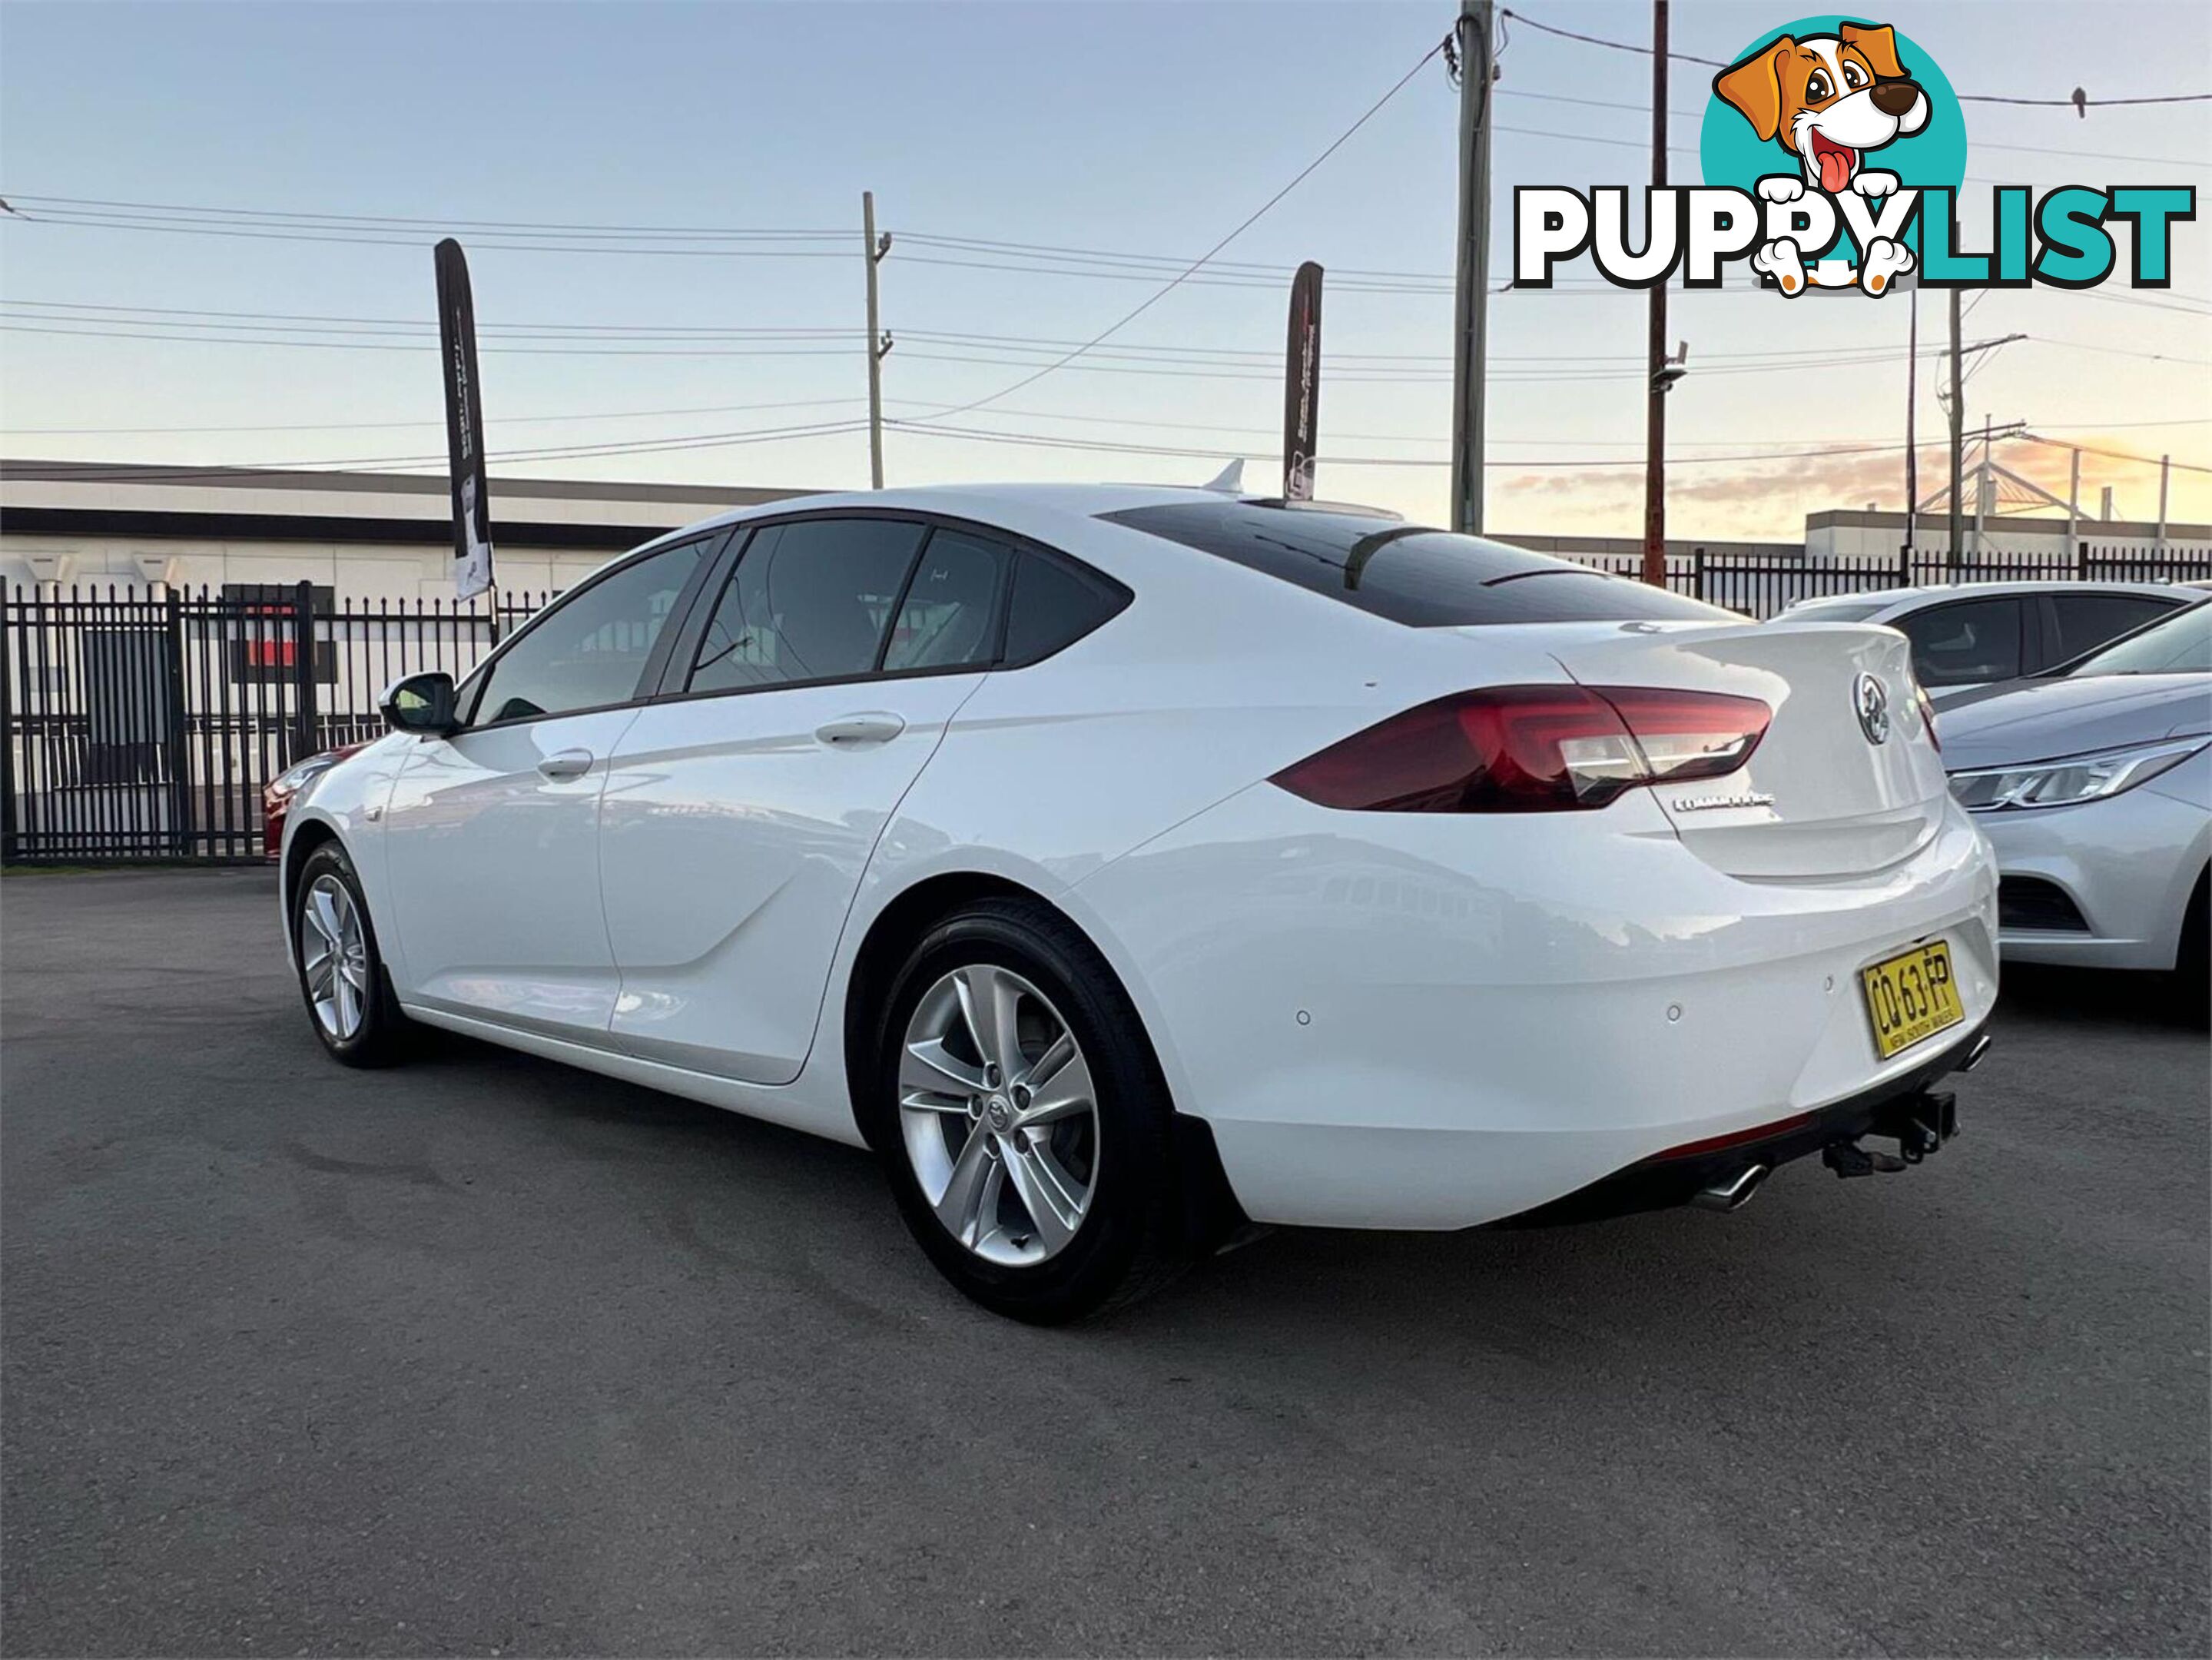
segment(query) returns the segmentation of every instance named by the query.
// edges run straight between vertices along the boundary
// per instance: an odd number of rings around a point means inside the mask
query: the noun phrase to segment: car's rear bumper
[[[1073,893],[1132,987],[1182,1112],[1206,1120],[1236,1200],[1255,1222],[1449,1230],[1517,1217],[1668,1150],[1852,1102],[1911,1091],[1931,1062],[1985,1021],[1996,992],[1995,873],[1986,846],[1962,812],[1949,809],[1929,843],[1898,866],[1843,882],[1747,882],[1717,871],[1687,849],[1654,806],[1625,798],[1601,814],[1495,818],[1327,813],[1262,786],[1079,883]],[[1862,969],[1931,938],[1948,941],[1965,1018],[1955,1029],[1884,1061],[1876,1056],[1859,979]]]
[[[1950,1102],[1930,1092],[1933,1085],[1954,1073],[1977,1065],[1989,1045],[1986,1030],[1979,1026],[1953,1041],[1928,1046],[1932,1052],[1910,1072],[1848,1098],[1759,1129],[1669,1150],[1602,1177],[1579,1190],[1496,1224],[1501,1226],[1546,1225],[1580,1222],[1710,1201],[1723,1210],[1742,1203],[1766,1176],[1784,1164],[1870,1135],[1896,1139],[1915,1163],[1926,1150],[1923,1142],[1947,1140],[1957,1129]]]

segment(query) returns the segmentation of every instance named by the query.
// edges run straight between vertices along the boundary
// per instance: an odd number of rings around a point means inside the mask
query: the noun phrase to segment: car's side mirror
[[[459,729],[455,683],[450,675],[442,672],[426,672],[399,678],[388,687],[380,701],[380,709],[391,729],[427,736],[447,737]]]

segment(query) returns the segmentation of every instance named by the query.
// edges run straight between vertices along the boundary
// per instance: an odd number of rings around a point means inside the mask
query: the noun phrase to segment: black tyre
[[[941,1272],[964,1293],[994,1311],[1034,1323],[1061,1323],[1124,1304],[1170,1280],[1190,1257],[1178,1229],[1171,1104],[1134,1010],[1097,951],[1057,914],[1031,901],[983,900],[938,923],[919,940],[888,986],[872,1026],[872,1075],[860,1080],[862,1128],[884,1161],[907,1225]]]
[[[312,1027],[327,1051],[343,1065],[368,1067],[392,1064],[404,1052],[407,1025],[392,999],[369,913],[356,874],[343,847],[333,840],[316,848],[304,861],[295,885],[291,921],[299,982]]]

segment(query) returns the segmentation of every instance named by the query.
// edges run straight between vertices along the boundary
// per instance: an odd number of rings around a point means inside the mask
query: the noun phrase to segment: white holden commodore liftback
[[[613,562],[533,618],[460,684],[422,673],[386,693],[387,736],[327,770],[290,812],[282,866],[285,931],[314,1031],[342,1062],[393,1059],[411,1022],[449,1029],[875,1150],[915,1237],[950,1280],[988,1307],[1030,1321],[1066,1320],[1124,1299],[1258,1224],[1425,1229],[1581,1219],[1681,1202],[1733,1209],[1781,1162],[1815,1152],[1846,1177],[1917,1163],[1954,1130],[1952,1096],[1930,1085],[1978,1060],[1996,987],[1995,873],[1987,846],[1951,796],[1901,634],[1860,623],[1749,623],[1701,604],[1511,547],[1412,526],[1380,513],[1166,488],[1028,486],[901,490],[774,503],[668,535]]]

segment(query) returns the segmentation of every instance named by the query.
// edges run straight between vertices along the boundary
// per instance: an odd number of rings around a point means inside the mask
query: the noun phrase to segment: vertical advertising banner
[[[1318,415],[1319,346],[1323,268],[1308,261],[1299,267],[1293,280],[1289,312],[1285,392],[1283,496],[1291,501],[1312,501]]]
[[[467,599],[490,588],[493,579],[493,556],[489,528],[489,501],[472,298],[465,254],[458,242],[449,238],[436,244],[434,259],[443,364],[454,534],[454,571],[458,598]]]

